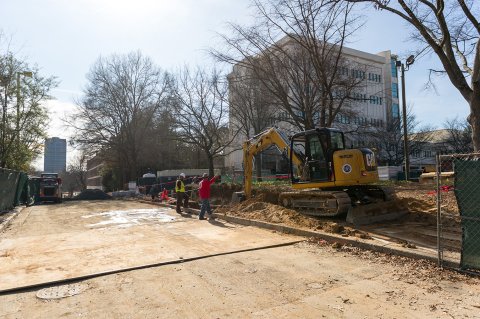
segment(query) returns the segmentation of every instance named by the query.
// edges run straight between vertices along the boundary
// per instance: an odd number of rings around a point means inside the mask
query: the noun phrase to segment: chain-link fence
[[[29,205],[34,203],[34,195],[38,192],[37,187],[34,181],[28,178],[27,173],[0,168],[0,212],[8,210],[22,203]]]
[[[438,250],[439,266],[453,267],[466,272],[480,273],[480,152],[471,154],[437,155],[437,185],[436,189],[437,195],[437,216]]]

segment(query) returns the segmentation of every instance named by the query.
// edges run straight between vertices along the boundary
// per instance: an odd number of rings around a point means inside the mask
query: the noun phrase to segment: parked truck
[[[40,179],[39,183],[40,188],[39,193],[39,199],[41,202],[45,202],[49,201],[58,203],[61,202],[62,198],[61,186],[62,182],[57,173],[42,173]]]

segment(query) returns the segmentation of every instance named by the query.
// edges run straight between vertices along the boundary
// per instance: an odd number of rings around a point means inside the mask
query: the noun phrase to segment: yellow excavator
[[[394,199],[392,190],[378,185],[378,176],[376,158],[374,152],[368,148],[346,149],[343,131],[332,128],[318,128],[297,133],[289,138],[283,133],[275,128],[270,128],[243,143],[243,156],[245,183],[244,189],[246,199],[252,195],[253,160],[255,155],[272,146],[276,146],[289,160],[292,191],[283,192],[279,196],[279,204],[286,207],[295,209],[307,215],[320,216],[334,216],[347,215],[347,222],[359,225],[394,219],[406,213],[406,208],[398,201]]]

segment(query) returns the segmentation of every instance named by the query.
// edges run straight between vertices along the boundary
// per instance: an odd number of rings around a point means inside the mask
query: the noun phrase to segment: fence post
[[[441,267],[443,266],[442,256],[441,241],[441,195],[440,191],[441,169],[441,164],[440,155],[438,152],[436,155],[436,191],[437,199],[436,197],[437,213],[437,240],[438,262],[438,266]]]

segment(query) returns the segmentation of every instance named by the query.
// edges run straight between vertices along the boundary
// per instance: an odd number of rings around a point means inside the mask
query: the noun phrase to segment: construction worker
[[[175,185],[175,190],[177,198],[176,206],[176,210],[180,215],[181,211],[181,208],[180,208],[183,201],[184,210],[185,212],[188,207],[188,203],[189,197],[187,193],[185,191],[185,183],[184,185],[185,174],[181,173],[178,178]]]
[[[201,201],[201,210],[199,216],[199,220],[204,220],[205,218],[205,213],[209,214],[208,215],[209,220],[213,220],[212,211],[210,205],[209,198],[210,200],[210,187],[215,181],[220,176],[214,176],[213,178],[209,179],[208,173],[204,173],[202,179],[199,184],[199,194]]]

